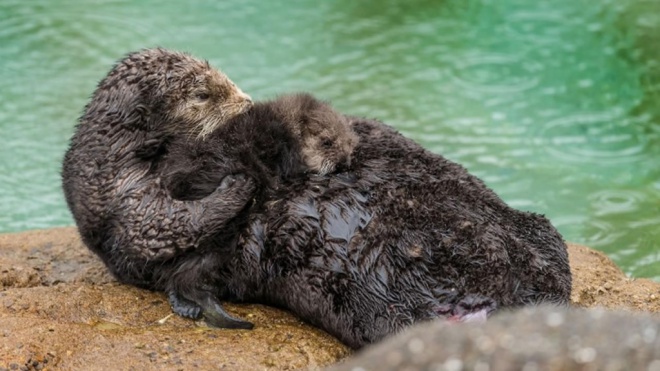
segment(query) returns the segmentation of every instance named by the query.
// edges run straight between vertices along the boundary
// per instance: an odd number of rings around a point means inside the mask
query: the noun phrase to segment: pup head
[[[302,93],[279,97],[276,101],[276,110],[290,126],[293,132],[300,140],[301,154],[302,159],[309,171],[324,175],[334,171],[337,165],[341,163],[349,163],[353,151],[358,143],[358,137],[351,129],[347,119],[328,104],[318,100],[309,94]]]

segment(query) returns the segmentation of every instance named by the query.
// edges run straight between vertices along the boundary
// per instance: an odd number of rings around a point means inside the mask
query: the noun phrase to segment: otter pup
[[[247,112],[236,117],[203,140],[190,139],[184,136],[175,137],[168,145],[168,151],[158,172],[162,174],[162,182],[173,198],[183,200],[197,200],[211,195],[227,178],[237,174],[256,180],[257,190],[253,203],[259,205],[268,200],[278,189],[280,184],[307,173],[324,175],[349,162],[351,154],[359,140],[351,130],[345,117],[334,110],[329,104],[320,101],[308,94],[300,93],[280,97],[272,101],[258,102]],[[180,259],[177,263],[187,269],[173,269],[173,274],[168,276],[178,295],[171,300],[176,312],[192,318],[204,305],[207,288],[202,284],[206,277],[213,276],[215,272],[207,272],[204,268],[214,269],[212,265],[197,262],[198,257],[205,255],[202,249]],[[207,320],[214,322],[207,314]]]
[[[235,173],[249,176],[265,187],[276,188],[280,181],[306,173],[325,175],[335,170],[338,165],[349,163],[352,152],[357,144],[358,139],[349,126],[346,118],[334,110],[329,104],[319,101],[309,94],[300,93],[280,97],[275,100],[257,103],[246,113],[235,118],[203,141],[190,141],[182,135],[170,143],[163,173],[163,182],[175,199],[194,200],[206,197],[212,193],[226,176]]]
[[[166,151],[167,142],[173,133],[202,138],[225,124],[228,120],[247,111],[252,105],[251,99],[223,74],[205,62],[186,54],[158,48],[131,53],[117,63],[99,84],[79,121],[63,161],[62,180],[65,197],[85,245],[99,256],[119,281],[147,288],[167,291],[172,301],[177,302],[177,295],[167,277],[159,276],[155,267],[174,260],[184,252],[198,248],[200,241],[222,228],[251,200],[256,184],[246,177],[230,177],[214,191],[213,196],[198,202],[183,202],[171,199],[161,183],[159,174],[154,172],[154,159]],[[216,311],[217,326],[249,327],[244,321],[235,321],[225,313],[213,296],[207,299],[207,311]]]

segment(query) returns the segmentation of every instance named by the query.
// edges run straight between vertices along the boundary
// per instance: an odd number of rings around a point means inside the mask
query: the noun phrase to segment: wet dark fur
[[[161,161],[155,160],[156,171],[162,174],[162,183],[169,191],[173,198],[183,200],[196,200],[209,196],[223,184],[229,184],[239,177],[248,177],[256,181],[258,187],[253,196],[254,204],[261,204],[277,191],[281,182],[296,177],[304,177],[311,172],[324,172],[348,161],[357,141],[357,137],[351,130],[347,119],[327,104],[316,99],[308,94],[301,93],[279,97],[273,101],[257,103],[246,113],[235,118],[202,140],[181,136],[169,140],[166,151]],[[219,305],[207,305],[209,288],[208,276],[202,265],[189,265],[188,255],[181,255],[174,264],[168,263],[165,267],[176,267],[171,274],[158,275],[166,280],[171,303],[174,311],[187,317],[202,312],[210,324],[225,327],[250,327],[250,324],[217,312]],[[243,225],[238,221],[223,231],[224,235],[235,236]],[[192,260],[196,261],[196,254],[192,254]],[[221,246],[217,249],[223,251],[225,247]]]
[[[190,132],[190,137],[217,129],[224,118],[195,109],[176,116],[172,105],[194,97],[201,72],[209,66],[177,53],[158,50],[131,54],[117,65],[100,84],[82,116],[64,160],[62,178],[66,198],[85,244],[99,255],[120,281],[168,292],[176,312],[196,318],[200,306],[221,324],[226,317],[214,296],[227,300],[260,302],[285,307],[356,348],[375,341],[414,322],[455,314],[455,308],[480,311],[493,300],[502,307],[542,302],[567,303],[571,280],[565,245],[556,230],[542,217],[508,208],[491,190],[461,167],[427,151],[379,122],[355,119],[351,125],[360,138],[351,168],[328,176],[295,177],[283,180],[273,192],[253,203],[254,196],[265,194],[250,177],[233,176],[207,197],[193,202],[173,200],[160,182],[159,157],[167,155],[167,138],[173,133]],[[233,155],[219,145],[212,156]]]
[[[100,83],[80,120],[63,161],[62,178],[64,194],[85,245],[98,255],[119,281],[151,289],[169,290],[167,277],[159,277],[156,267],[171,261],[184,252],[198,247],[201,240],[226,227],[227,222],[239,213],[252,198],[254,182],[246,178],[215,191],[212,197],[196,202],[174,201],[160,183],[160,175],[153,172],[153,163],[142,159],[146,156],[157,156],[169,134],[182,132],[195,136],[216,128],[234,115],[242,113],[251,102],[226,76],[212,69],[206,62],[195,59],[185,54],[161,49],[151,49],[132,53],[117,63]]]
[[[194,288],[200,281],[215,287],[217,296],[224,300],[259,302],[287,308],[307,321],[324,329],[355,349],[376,341],[415,322],[469,312],[490,311],[494,306],[509,307],[545,302],[568,304],[571,290],[571,278],[566,247],[559,233],[543,216],[511,209],[490,189],[460,166],[426,150],[382,123],[354,118],[351,125],[360,138],[351,167],[332,175],[295,178],[283,183],[269,199],[255,203],[230,223],[231,227],[207,240],[173,266],[160,266],[160,275],[175,275],[182,288]],[[213,157],[222,158],[226,147],[218,146]]]
[[[265,102],[258,102],[246,113],[237,117],[202,141],[181,137],[173,139],[168,146],[168,153],[160,170],[163,175],[163,183],[175,199],[196,200],[209,196],[227,175],[242,174],[256,180],[262,193],[277,189],[281,181],[314,172],[305,161],[303,152],[315,152],[314,157],[324,158],[323,163],[332,163],[332,169],[347,162],[357,143],[357,137],[351,130],[345,117],[335,111],[327,104],[317,100],[309,94],[300,93]],[[318,148],[305,148],[312,142],[319,142]]]

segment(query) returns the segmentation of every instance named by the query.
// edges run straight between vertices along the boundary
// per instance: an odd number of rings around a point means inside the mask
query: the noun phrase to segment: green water
[[[289,91],[307,90],[331,102],[346,113],[382,119],[430,149],[460,163],[479,176],[514,207],[546,214],[567,238],[605,251],[632,276],[660,279],[660,0],[430,0],[238,1],[4,0],[0,1],[0,177],[0,232],[73,224],[60,191],[59,174],[60,161],[77,118],[95,86],[115,60],[131,50],[157,45],[191,52],[225,71],[244,90],[259,100]]]

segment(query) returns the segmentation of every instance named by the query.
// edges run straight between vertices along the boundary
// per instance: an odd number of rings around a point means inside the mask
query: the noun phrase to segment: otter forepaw
[[[245,174],[229,174],[223,178],[220,184],[217,189],[220,190],[225,190],[234,187],[239,186],[243,186],[247,182],[248,178]]]
[[[168,298],[172,311],[177,314],[183,317],[193,319],[197,319],[201,318],[202,312],[202,307],[194,302],[184,298],[174,291],[170,291],[168,294]]]

